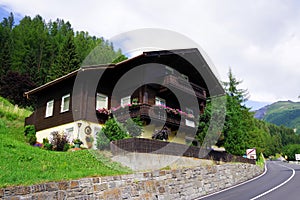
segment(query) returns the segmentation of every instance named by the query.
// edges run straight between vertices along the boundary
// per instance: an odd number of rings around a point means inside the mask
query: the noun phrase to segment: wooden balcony
[[[152,106],[148,104],[140,104],[138,105],[133,105],[124,107],[112,112],[112,115],[118,119],[118,121],[123,122],[127,120],[127,119],[131,117],[132,118],[139,117],[144,121],[154,120],[165,121],[166,124],[173,126],[182,126],[191,128],[195,128],[197,126],[196,119],[195,117],[192,117],[185,115],[177,113],[170,112],[170,109],[165,108],[161,106]],[[171,109],[174,110],[176,109]]]
[[[193,83],[192,83],[181,77],[173,75],[167,75],[162,77],[163,79],[163,85],[167,87],[171,87],[175,88],[192,95],[196,95],[198,99],[199,98],[205,100],[206,100],[206,93],[205,89]]]

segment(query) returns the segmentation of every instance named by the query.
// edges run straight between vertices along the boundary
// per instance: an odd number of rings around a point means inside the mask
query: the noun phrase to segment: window
[[[65,131],[67,137],[67,141],[71,143],[73,141],[74,137],[74,128],[72,127],[68,128],[66,128]]]
[[[96,110],[101,109],[103,108],[108,109],[108,97],[105,95],[98,93],[97,92],[96,101]]]
[[[164,106],[166,105],[166,101],[163,99],[159,97],[155,97],[155,105],[159,105]]]
[[[126,96],[128,97],[121,98],[121,106],[123,107],[129,104],[130,104],[131,100],[131,97],[130,96]]]
[[[54,101],[55,100],[51,100],[47,102],[46,106],[46,110],[45,117],[49,117],[53,115]]]
[[[186,126],[187,126],[195,128],[195,122],[191,120],[185,119],[185,122]]]
[[[64,112],[69,111],[70,101],[70,94],[68,94],[62,97],[61,106],[61,112]]]

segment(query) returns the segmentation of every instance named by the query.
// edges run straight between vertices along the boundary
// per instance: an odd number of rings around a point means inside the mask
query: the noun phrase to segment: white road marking
[[[288,179],[275,187],[257,196],[250,199],[250,200],[254,200],[259,198],[275,190],[284,185],[288,182],[293,178],[295,174],[295,170],[292,168],[279,164],[277,165],[279,165],[289,169],[292,170],[293,173],[292,174]]]
[[[195,199],[199,200],[202,199],[218,194],[234,188],[250,182],[255,180],[261,177],[266,174],[268,170],[266,165],[265,163],[265,168],[264,172],[260,175],[254,178],[249,180],[236,185],[230,187],[219,191],[214,193],[209,194]]]

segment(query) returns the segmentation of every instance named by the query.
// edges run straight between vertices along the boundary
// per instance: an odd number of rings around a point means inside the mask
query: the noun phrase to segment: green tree
[[[284,156],[285,154],[288,158],[288,160],[295,160],[295,154],[300,154],[300,144],[290,144],[286,146],[283,149]]]
[[[69,73],[79,68],[80,64],[80,62],[76,49],[74,41],[73,33],[69,33],[66,40],[63,45],[60,51],[59,55],[57,59],[57,62],[52,65],[49,72],[49,80],[53,80]]]
[[[43,84],[45,80],[44,77],[46,72],[49,65],[49,45],[48,30],[42,17],[38,15],[32,19],[28,16],[24,17],[20,22],[19,25],[15,26],[12,32],[12,35],[14,43],[13,45],[14,47],[11,55],[12,59],[11,68],[12,71],[16,71],[22,74],[26,73],[30,75],[31,79],[38,85]]]
[[[247,99],[248,94],[246,90],[240,89],[238,88],[241,81],[238,81],[233,75],[230,69],[228,74],[229,82],[224,82],[224,84],[227,96],[226,116],[224,130],[223,129],[224,139],[224,146],[226,150],[230,153],[237,155],[244,155],[248,145],[246,140],[249,129],[250,123],[248,125],[250,116],[249,115],[249,109],[242,105]]]
[[[8,71],[0,80],[0,96],[7,98],[9,100],[15,104],[16,104],[23,107],[30,106],[30,101],[29,103],[25,97],[24,99],[23,93],[32,89],[37,86],[31,81],[29,76],[25,74],[23,75],[17,72]]]
[[[10,16],[6,18],[3,18],[3,20],[0,24],[0,70],[0,78],[6,74],[10,69],[11,65],[11,54],[13,47],[13,43],[12,32],[14,24],[14,17],[12,13],[10,13]]]
[[[112,141],[124,139],[129,137],[129,136],[126,129],[125,128],[122,123],[117,122],[114,118],[110,118],[112,119],[108,119],[105,124],[101,130],[106,136],[109,140],[110,141]]]

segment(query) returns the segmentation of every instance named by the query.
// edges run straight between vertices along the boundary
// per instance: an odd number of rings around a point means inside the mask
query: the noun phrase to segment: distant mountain
[[[296,129],[296,132],[300,134],[300,102],[284,101],[280,101],[263,107],[256,111],[254,117],[280,126],[281,125],[294,129]]]
[[[251,111],[255,111],[267,105],[271,104],[271,102],[265,102],[257,101],[249,100],[245,102],[245,105],[248,109],[249,107]]]

